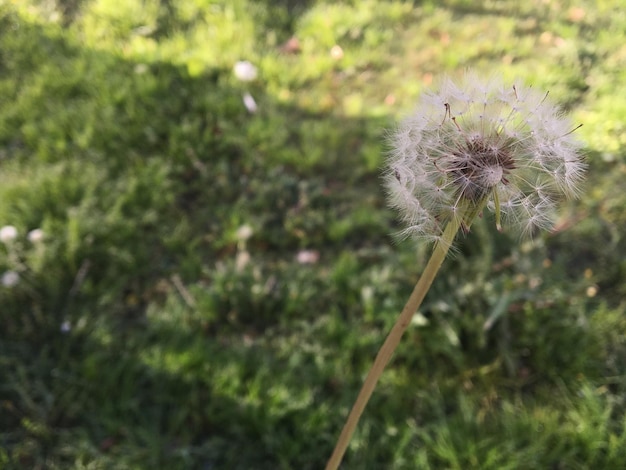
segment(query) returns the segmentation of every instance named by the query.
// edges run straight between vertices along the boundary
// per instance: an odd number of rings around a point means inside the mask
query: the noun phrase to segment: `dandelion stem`
[[[336,470],[339,466],[358,422],[371,395],[382,373],[392,356],[403,334],[410,323],[413,316],[421,304],[443,262],[452,243],[461,225],[461,219],[453,218],[446,227],[441,240],[436,245],[434,251],[412,293],[378,353],[361,389],[343,428],[334,450],[326,466],[326,470]]]

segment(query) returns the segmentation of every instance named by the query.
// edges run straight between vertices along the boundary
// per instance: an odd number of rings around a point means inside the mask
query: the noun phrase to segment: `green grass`
[[[0,247],[0,274],[12,270],[20,274],[20,283],[0,290],[0,469],[311,469],[323,467],[366,372],[430,253],[424,246],[392,239],[399,228],[379,186],[387,133],[432,79],[472,68],[547,89],[583,126],[578,132],[585,141],[590,173],[581,200],[564,204],[560,229],[526,244],[512,234],[498,234],[489,218],[474,225],[455,256],[448,259],[369,403],[345,459],[344,469],[620,468],[626,460],[626,182],[626,55],[623,44],[626,14],[619,1],[585,2],[430,2],[224,1],[0,0],[0,226],[15,225],[20,237]],[[259,67],[259,78],[248,84],[237,82],[231,67],[245,58]],[[320,258],[310,265],[297,262],[301,250],[313,250]],[[42,243],[30,243],[25,234],[39,227],[46,233]],[[241,100],[249,91],[260,109],[248,114]],[[299,40],[298,54],[280,50],[291,36]],[[254,232],[245,242],[236,233],[245,224]],[[342,47],[342,58],[330,56],[334,45]]]

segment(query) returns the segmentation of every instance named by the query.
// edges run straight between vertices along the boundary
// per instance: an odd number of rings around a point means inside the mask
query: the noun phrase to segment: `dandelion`
[[[586,168],[579,155],[580,144],[573,134],[574,128],[545,94],[519,84],[506,86],[496,79],[483,83],[471,74],[460,86],[447,79],[439,91],[424,94],[416,113],[403,122],[391,138],[392,148],[385,179],[390,204],[398,209],[407,227],[401,234],[440,242],[446,225],[452,220],[467,231],[476,215],[486,208],[495,214],[496,227],[501,230],[502,220],[514,230],[529,236],[539,229],[549,228],[554,220],[556,205],[561,196],[575,196]]]
[[[247,61],[239,61],[235,63],[233,70],[235,75],[237,79],[243,82],[248,82],[252,81],[256,79],[258,73],[257,69],[251,62]]]
[[[458,85],[446,78],[439,90],[424,94],[415,113],[402,122],[390,138],[391,150],[384,178],[390,205],[398,210],[406,226],[401,234],[435,243],[433,253],[410,297],[379,352],[351,411],[326,468],[334,470],[338,467],[363,410],[412,317],[421,304],[459,230],[467,233],[475,219],[486,210],[494,213],[497,230],[506,228],[527,236],[551,226],[559,199],[577,195],[586,167],[580,156],[581,143],[574,136],[575,128],[549,99],[548,95],[516,83],[508,86],[498,79],[483,81],[471,73]]]
[[[18,235],[18,231],[15,227],[11,225],[7,225],[0,228],[0,242],[6,244],[11,242],[16,239]]]
[[[15,286],[19,283],[20,279],[20,278],[19,274],[15,271],[6,271],[2,276],[0,279],[1,284],[5,287],[10,288]]]

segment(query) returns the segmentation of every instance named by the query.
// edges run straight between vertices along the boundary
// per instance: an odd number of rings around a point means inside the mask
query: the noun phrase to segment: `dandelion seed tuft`
[[[580,155],[581,144],[574,135],[576,128],[549,99],[548,95],[518,83],[506,85],[499,79],[482,80],[472,73],[457,85],[450,79],[444,80],[438,90],[425,93],[421,98],[416,111],[402,122],[390,138],[391,148],[384,177],[390,205],[398,209],[407,228],[400,235],[413,236],[432,241],[440,241],[446,224],[455,218],[466,232],[475,217],[487,209],[495,214],[497,228],[506,227],[527,235],[552,225],[557,202],[564,196],[577,196],[586,167]]]

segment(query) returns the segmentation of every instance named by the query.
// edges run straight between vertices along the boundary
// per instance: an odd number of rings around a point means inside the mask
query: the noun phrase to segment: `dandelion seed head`
[[[390,137],[391,148],[384,177],[390,205],[399,211],[406,227],[400,236],[414,236],[432,241],[440,239],[447,222],[456,218],[469,226],[471,220],[464,220],[470,212],[473,217],[484,208],[495,213],[506,224],[526,235],[551,226],[557,203],[561,196],[577,196],[586,167],[580,155],[581,143],[575,138],[573,125],[550,100],[548,95],[519,83],[506,85],[499,79],[482,80],[470,73],[458,83],[445,78],[438,90],[427,92],[421,97],[416,111],[401,123]]]

